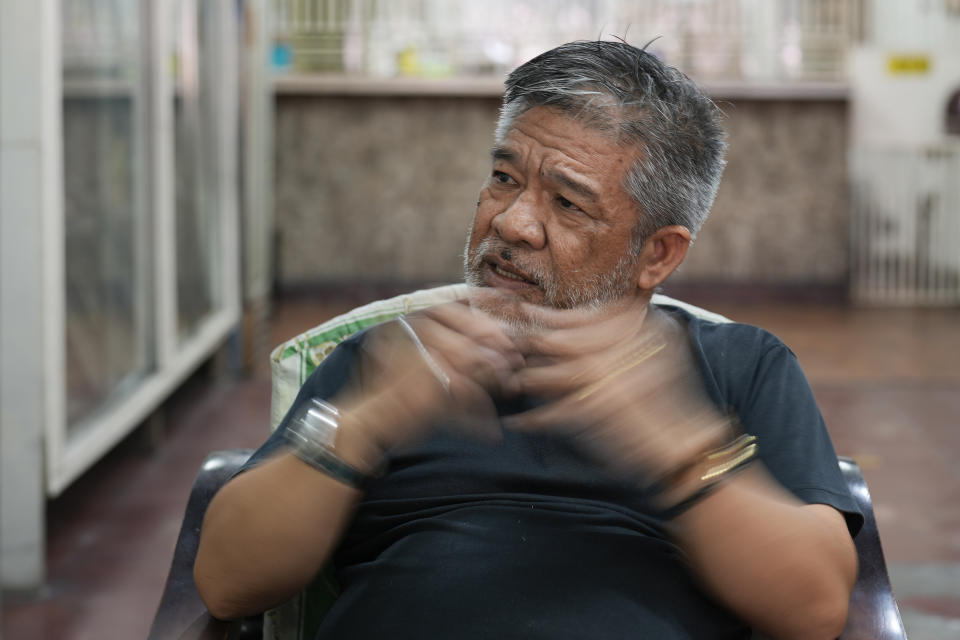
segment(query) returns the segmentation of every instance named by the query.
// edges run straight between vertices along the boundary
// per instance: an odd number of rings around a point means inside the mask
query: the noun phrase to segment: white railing
[[[571,40],[622,37],[637,45],[656,39],[650,49],[696,78],[781,80],[798,79],[834,80],[844,78],[846,52],[861,30],[860,0],[703,0],[679,2],[675,0],[391,0],[273,0],[274,21],[279,67],[288,63],[298,71],[327,71],[378,76],[408,75],[425,76],[500,74],[550,47]]]
[[[850,253],[851,296],[855,301],[870,304],[899,304],[946,305],[960,303],[960,143],[919,148],[852,149],[850,159],[852,194]]]

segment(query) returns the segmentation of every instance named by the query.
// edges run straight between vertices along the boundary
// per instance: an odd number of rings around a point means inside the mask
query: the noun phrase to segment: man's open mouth
[[[502,265],[488,259],[487,264],[495,275],[515,282],[532,286],[539,286],[535,280],[528,276],[506,265]]]
[[[500,275],[511,279],[523,282],[529,282],[527,279],[513,273],[507,271],[497,265],[493,265],[493,269]]]

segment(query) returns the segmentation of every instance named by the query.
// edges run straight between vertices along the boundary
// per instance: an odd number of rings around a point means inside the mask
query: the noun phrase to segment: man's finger
[[[542,311],[556,319],[570,313],[573,320],[560,326],[549,327],[514,339],[521,351],[527,354],[538,354],[553,357],[567,357],[597,352],[608,349],[637,335],[638,325],[636,318],[623,314],[602,314],[594,311],[589,313],[579,310],[565,310],[543,309]]]
[[[588,327],[620,311],[617,307],[611,306],[600,309],[584,307],[561,309],[520,301],[519,306],[520,310],[542,327],[555,330]]]
[[[504,427],[511,430],[531,432],[544,431],[570,433],[577,430],[578,413],[570,401],[565,399],[561,399],[517,414],[506,416],[502,419]]]
[[[467,437],[480,442],[492,444],[502,441],[502,429],[495,405],[491,398],[481,386],[465,378],[460,383],[464,386],[458,387],[462,412],[456,413],[449,418],[451,425],[454,429]]]
[[[520,389],[525,393],[531,395],[552,395],[565,394],[573,389],[592,382],[584,376],[585,370],[585,364],[580,360],[573,360],[547,364],[543,366],[529,366],[517,372],[515,377]]]
[[[519,391],[519,386],[514,369],[508,359],[498,351],[472,343],[466,347],[434,353],[436,359],[444,370],[469,378],[479,383],[486,389],[490,390],[497,389],[506,394],[511,395]]]
[[[516,368],[523,366],[523,358],[514,342],[505,334],[500,324],[490,317],[469,307],[465,303],[455,302],[428,308],[416,314],[410,319],[415,322],[416,315],[428,319],[487,347],[501,352],[511,363]]]

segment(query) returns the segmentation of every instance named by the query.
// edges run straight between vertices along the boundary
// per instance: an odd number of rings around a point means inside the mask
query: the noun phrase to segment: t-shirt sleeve
[[[862,527],[863,518],[841,472],[835,451],[809,384],[793,352],[772,334],[748,325],[705,326],[702,336],[694,335],[695,349],[700,346],[709,371],[706,380],[708,389],[720,405],[735,411],[745,430],[758,438],[760,460],[779,483],[804,503],[831,505],[843,514],[852,536]],[[695,344],[703,336],[703,345]]]
[[[325,358],[303,384],[295,400],[276,429],[258,450],[257,449],[237,473],[241,473],[261,463],[285,446],[286,440],[284,434],[292,418],[305,402],[312,398],[328,399],[335,395],[346,383],[354,373],[358,362],[363,337],[359,334],[339,344],[336,349]]]
[[[779,482],[804,502],[830,505],[844,514],[851,535],[856,535],[863,523],[863,518],[843,478],[832,443],[808,382],[794,354],[779,341],[764,352],[761,357],[752,389],[739,413],[745,428],[759,438],[761,460]]]

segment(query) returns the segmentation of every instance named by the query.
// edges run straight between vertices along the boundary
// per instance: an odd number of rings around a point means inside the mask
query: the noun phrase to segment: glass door
[[[172,22],[171,54],[173,77],[173,118],[176,272],[176,329],[178,342],[187,341],[222,304],[219,294],[221,287],[220,266],[222,255],[218,223],[219,209],[217,186],[217,121],[213,56],[213,44],[210,40],[211,3],[200,0],[174,0],[170,15]]]
[[[145,199],[144,91],[139,4],[122,0],[62,0],[62,117],[63,145],[66,347],[65,361],[67,438],[85,429],[95,417],[130,394],[140,381],[154,369],[155,359],[149,318],[153,315],[151,276],[150,218]]]
[[[61,54],[59,123],[62,127],[62,181],[50,188],[62,189],[63,269],[55,269],[63,307],[62,359],[52,358],[47,393],[56,411],[45,425],[46,491],[54,497],[155,410],[239,324],[239,186],[237,181],[239,90],[239,18],[235,0],[52,0],[57,10]],[[48,245],[59,250],[59,216]]]

